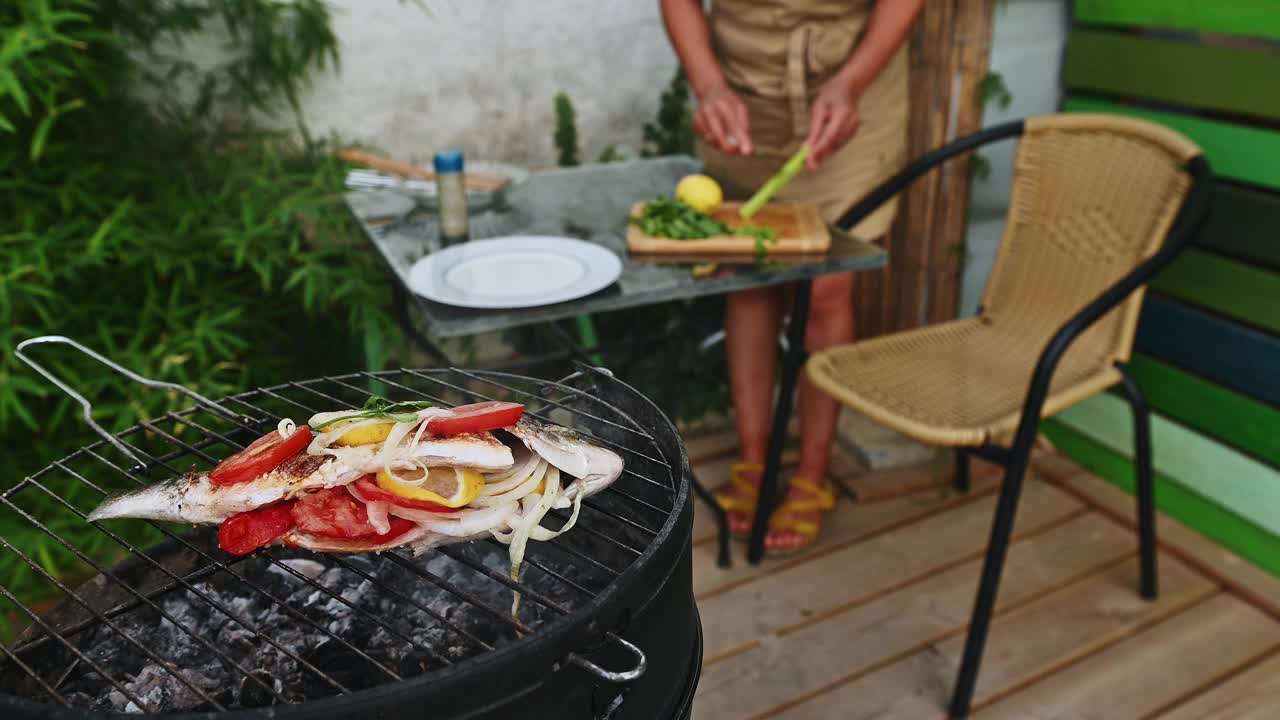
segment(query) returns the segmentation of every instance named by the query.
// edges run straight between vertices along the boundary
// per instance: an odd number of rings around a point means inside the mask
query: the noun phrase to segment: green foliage
[[[556,127],[554,137],[554,141],[558,154],[558,164],[563,167],[580,165],[580,154],[578,144],[575,110],[569,97],[563,92],[555,95]]]
[[[398,349],[384,271],[358,240],[341,199],[344,165],[333,158],[326,142],[309,139],[297,148],[280,133],[264,129],[254,117],[297,117],[298,95],[311,73],[337,63],[337,46],[324,0],[12,0],[0,6],[0,349],[0,491],[92,438],[71,401],[16,360],[11,351],[22,339],[51,332],[76,338],[145,376],[177,382],[210,396],[332,370],[374,365]],[[42,347],[32,352],[95,403],[96,418],[116,430],[188,403],[167,393],[149,392],[56,348]],[[42,547],[42,534],[8,516],[0,516],[0,534],[21,547]],[[185,43],[208,36],[223,39],[218,61],[202,67],[189,59]],[[12,553],[0,552],[0,576],[24,582]],[[64,530],[90,546],[103,537],[82,522]]]
[[[597,160],[598,163],[605,163],[618,162],[624,160],[623,156],[619,153],[614,145],[610,144],[603,149]]]
[[[1005,83],[1002,74],[990,70],[979,84],[978,100],[981,108],[992,102],[997,103],[1001,109],[1007,109],[1013,97],[1011,92]]]
[[[695,152],[690,91],[682,68],[677,66],[675,74],[661,95],[659,111],[654,121],[644,125],[643,132],[645,147],[641,154],[647,157],[674,155],[693,155]]]

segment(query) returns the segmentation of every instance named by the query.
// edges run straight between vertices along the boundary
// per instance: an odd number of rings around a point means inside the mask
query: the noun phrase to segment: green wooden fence
[[[1153,120],[1183,132],[1203,148],[1221,181],[1213,213],[1195,247],[1153,281],[1142,311],[1132,368],[1157,415],[1153,427],[1159,504],[1167,512],[1269,570],[1280,575],[1280,0],[1076,0],[1063,66],[1064,110],[1117,113]],[[1046,433],[1064,451],[1103,476],[1131,490],[1133,477],[1131,420],[1125,402],[1114,394],[1103,394],[1062,412],[1045,426]]]

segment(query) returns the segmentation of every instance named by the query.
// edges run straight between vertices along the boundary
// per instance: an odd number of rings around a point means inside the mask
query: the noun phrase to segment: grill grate
[[[46,539],[31,552],[0,536],[0,551],[20,559],[49,592],[64,598],[53,611],[41,613],[0,582],[0,610],[28,627],[15,642],[0,647],[0,691],[69,707],[91,706],[149,712],[183,709],[224,710],[341,694],[444,668],[515,642],[556,623],[575,621],[590,602],[609,592],[618,576],[639,561],[671,519],[682,479],[652,435],[610,400],[612,379],[596,370],[582,370],[558,382],[453,368],[352,373],[262,388],[148,420],[115,436],[124,447],[99,440],[31,475],[0,496],[0,510]],[[318,555],[276,547],[242,559],[216,549],[216,531],[143,520],[110,520],[91,524],[99,532],[77,546],[58,531],[78,522],[108,492],[215,465],[288,415],[300,421],[317,411],[359,407],[371,392],[396,400],[424,399],[446,406],[493,399],[525,402],[530,416],[572,427],[622,455],[627,465],[615,485],[584,501],[577,527],[553,542],[530,542],[520,583],[508,578],[507,547],[492,539],[440,548],[415,558],[392,551],[373,556]],[[302,699],[260,667],[262,653],[271,654],[309,684]],[[241,652],[214,639],[210,626],[257,643],[255,652]],[[318,645],[340,655],[342,672],[316,658]],[[150,640],[148,628],[165,628],[178,651]],[[520,619],[510,617],[510,597],[517,590],[523,598]],[[543,524],[553,529],[569,519],[564,510],[551,513]],[[102,687],[115,705],[83,691],[87,683]],[[191,652],[206,660],[199,674],[191,671]],[[375,652],[370,636],[387,647]]]

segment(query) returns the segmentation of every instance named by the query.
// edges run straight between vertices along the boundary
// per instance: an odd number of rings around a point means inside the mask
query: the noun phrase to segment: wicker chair
[[[920,175],[952,157],[989,142],[1020,135],[1006,228],[978,315],[819,351],[807,361],[806,372],[815,385],[855,410],[924,443],[956,448],[956,486],[967,491],[970,454],[1000,463],[1006,469],[963,657],[950,708],[952,718],[968,715],[1022,483],[1040,419],[1119,383],[1134,411],[1142,597],[1156,597],[1155,538],[1149,419],[1144,399],[1126,372],[1145,283],[1184,249],[1208,213],[1214,179],[1199,147],[1172,130],[1144,121],[1109,115],[1059,113],[998,126],[956,141],[919,159],[852,208],[839,225],[849,227]]]

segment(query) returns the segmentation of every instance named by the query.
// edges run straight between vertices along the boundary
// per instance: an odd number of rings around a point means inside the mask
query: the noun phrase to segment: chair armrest
[[[920,176],[956,156],[987,144],[1023,134],[1024,120],[1017,120],[991,127],[957,139],[948,144],[920,156],[866,195],[847,211],[835,224],[840,229],[848,231]]]
[[[1165,242],[1157,252],[1141,263],[1093,300],[1061,327],[1045,346],[1034,370],[1012,447],[1029,449],[1034,439],[1053,376],[1059,362],[1072,343],[1091,326],[1172,261],[1185,249],[1204,224],[1213,202],[1215,181],[1209,163],[1202,155],[1189,160],[1187,168],[1192,176],[1192,184]]]

